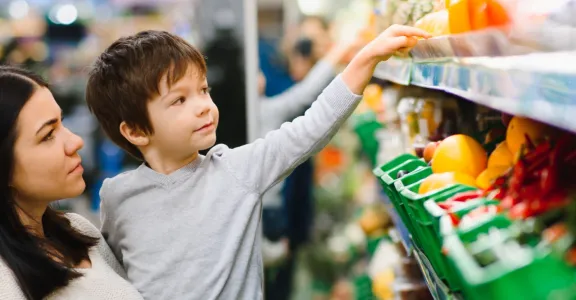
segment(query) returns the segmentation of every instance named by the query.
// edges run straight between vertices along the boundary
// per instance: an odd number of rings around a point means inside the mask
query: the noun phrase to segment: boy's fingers
[[[389,28],[389,32],[391,36],[396,37],[402,36],[415,37],[430,38],[433,36],[432,35],[425,31],[421,29],[413,27],[400,25],[393,25]]]
[[[401,50],[409,51],[411,48],[415,46],[418,41],[416,38],[409,37],[403,36],[396,36],[398,37],[394,37],[390,38],[388,46],[390,47],[390,50],[395,51]]]

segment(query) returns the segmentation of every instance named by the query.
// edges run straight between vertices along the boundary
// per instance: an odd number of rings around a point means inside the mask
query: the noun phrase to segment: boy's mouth
[[[214,123],[212,122],[210,122],[206,124],[200,128],[194,131],[197,132],[205,130],[212,129],[214,125]]]

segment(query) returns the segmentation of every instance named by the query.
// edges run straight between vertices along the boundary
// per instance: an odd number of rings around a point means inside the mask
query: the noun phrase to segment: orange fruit
[[[506,166],[496,166],[494,167],[490,167],[488,168],[479,175],[476,180],[476,186],[482,189],[488,189],[497,178],[504,174],[508,171],[510,167]]]
[[[499,143],[488,159],[488,168],[500,166],[505,167],[509,167],[513,165],[513,156],[508,147],[506,142]]]
[[[436,173],[429,176],[423,180],[419,188],[418,194],[425,194],[429,192],[449,186],[455,184],[462,184],[470,186],[476,186],[476,180],[468,174],[457,172],[447,172],[443,173]]]
[[[434,173],[455,172],[463,173],[476,178],[482,171],[486,169],[487,163],[487,153],[477,141],[466,135],[459,134],[448,137],[442,141],[435,151],[432,161],[432,169]]]
[[[552,128],[544,124],[527,118],[521,117],[514,117],[510,122],[507,131],[506,138],[506,142],[509,149],[513,156],[517,156],[518,152],[526,141],[525,135],[528,135],[533,143],[536,144],[540,143],[544,138],[552,132]]]

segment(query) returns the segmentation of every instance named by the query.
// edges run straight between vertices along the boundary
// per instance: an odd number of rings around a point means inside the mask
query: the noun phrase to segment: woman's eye
[[[53,139],[54,137],[53,132],[54,134],[54,129],[53,129],[51,130],[50,130],[48,134],[42,139],[42,142],[45,142]]]
[[[183,97],[178,98],[175,102],[174,100],[173,105],[179,105],[184,103],[185,102],[185,98]]]
[[[210,94],[211,90],[211,87],[204,87],[206,88],[202,88],[202,93],[206,95]]]

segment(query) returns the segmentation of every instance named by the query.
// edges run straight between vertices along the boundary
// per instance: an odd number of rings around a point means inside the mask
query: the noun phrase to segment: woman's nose
[[[71,156],[75,154],[81,149],[84,145],[83,139],[79,136],[71,132],[69,132],[69,136],[66,143],[65,148],[66,155]]]

